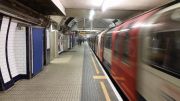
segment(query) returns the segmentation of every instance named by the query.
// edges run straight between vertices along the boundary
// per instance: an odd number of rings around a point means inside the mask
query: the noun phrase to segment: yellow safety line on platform
[[[104,83],[105,82],[100,81],[100,84],[104,94],[106,101],[111,101],[110,97],[109,96],[108,92]]]
[[[108,79],[104,76],[93,76],[94,79]]]
[[[101,73],[99,71],[93,58],[91,54],[91,58],[93,62],[94,66],[93,66],[95,69],[97,74]]]

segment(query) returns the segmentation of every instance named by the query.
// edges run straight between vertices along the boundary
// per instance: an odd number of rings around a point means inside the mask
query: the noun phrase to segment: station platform
[[[91,50],[86,42],[80,46],[76,46],[72,49],[61,54],[42,70],[43,71],[30,80],[21,80],[17,82],[16,83],[13,87],[8,90],[4,92],[0,92],[0,101],[116,101],[121,100],[120,97],[117,93],[117,91],[113,87],[107,76],[101,66],[98,62],[94,54]]]

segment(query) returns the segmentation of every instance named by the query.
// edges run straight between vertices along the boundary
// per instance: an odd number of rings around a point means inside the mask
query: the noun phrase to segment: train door
[[[97,56],[98,50],[98,34],[95,39],[96,40],[95,43],[95,52]]]
[[[155,12],[154,11],[150,13],[148,13],[146,14],[141,17],[134,19],[130,20],[122,25],[121,26],[116,32],[118,32],[116,37],[114,36],[113,46],[113,50],[112,71],[114,73],[113,77],[130,101],[135,101],[137,100],[136,85],[136,77],[138,57],[138,34],[140,29],[138,28],[142,22]],[[118,47],[119,45],[120,47],[120,48]],[[116,51],[120,50],[119,51],[119,52]],[[137,21],[139,22],[136,22]],[[121,41],[118,41],[119,40]]]
[[[98,44],[97,42],[98,46],[97,44],[98,48],[97,51],[98,49],[97,54],[98,58],[100,59],[100,52],[101,48],[100,50],[101,44],[101,38],[102,34],[101,32],[99,36],[98,34]]]
[[[93,47],[92,45],[93,48],[94,53],[95,51],[95,40],[96,42],[95,37],[94,35],[92,39],[93,40],[92,43]]]
[[[112,30],[114,29],[111,29],[111,30],[104,34],[104,41],[103,56],[103,61],[102,62],[108,72],[110,71],[111,67],[112,52],[112,47],[111,49],[112,43]]]
[[[33,27],[32,30],[33,47],[33,67],[32,69],[33,75],[39,74],[38,73],[42,70],[43,66],[43,57],[44,59],[43,54],[43,42],[44,28],[39,28]]]
[[[100,44],[100,53],[99,57],[101,62],[103,61],[103,49],[104,45],[103,34],[102,37],[99,39],[101,39]]]
[[[112,66],[111,73],[114,79],[123,92],[128,98],[131,101],[136,101],[136,91],[135,93],[136,84],[135,77],[136,77],[135,73],[136,63],[135,57],[137,60],[137,41],[136,36],[133,36],[131,32],[132,28],[131,30],[132,21],[128,21],[130,22],[125,23],[121,29],[120,27],[120,30],[115,32],[113,36],[112,59]]]

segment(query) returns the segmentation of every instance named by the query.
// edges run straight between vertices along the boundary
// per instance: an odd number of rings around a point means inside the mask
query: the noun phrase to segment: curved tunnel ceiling
[[[92,22],[93,26],[92,27],[96,28],[105,28],[109,27],[109,26],[112,22],[114,19],[94,19]],[[81,18],[77,19],[78,23],[78,28],[84,28],[82,27],[89,28],[91,27],[91,22],[91,21],[88,20],[90,19],[85,19],[85,23],[84,22],[84,18]],[[85,26],[83,25],[85,24]]]

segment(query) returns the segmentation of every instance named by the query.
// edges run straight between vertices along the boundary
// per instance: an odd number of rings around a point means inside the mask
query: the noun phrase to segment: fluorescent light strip
[[[94,31],[99,32],[101,30],[77,30],[79,31],[83,31],[90,32]]]
[[[59,9],[64,15],[66,15],[65,10],[65,9],[61,3],[60,0],[51,0]]]
[[[102,4],[102,7],[101,8],[104,13],[106,11],[108,7],[107,0],[104,0]]]
[[[94,14],[95,16],[95,11],[94,10],[90,10],[89,20],[93,20]]]

